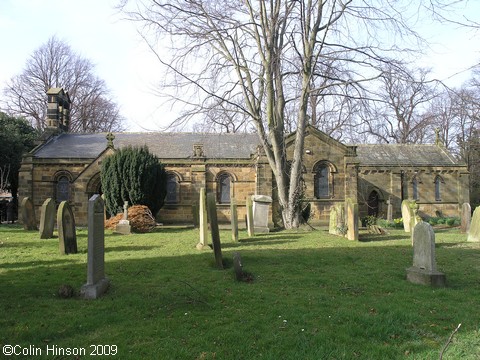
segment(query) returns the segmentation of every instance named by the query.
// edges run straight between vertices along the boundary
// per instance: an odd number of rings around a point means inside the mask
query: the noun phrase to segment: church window
[[[414,200],[418,200],[419,199],[418,194],[418,180],[415,176],[412,180],[412,195]]]
[[[224,204],[225,203],[230,203],[231,180],[231,179],[230,175],[226,173],[223,173],[218,176],[217,181],[217,199],[218,203]]]
[[[444,183],[443,178],[442,180],[441,176],[436,176],[435,181],[435,200],[437,201],[441,201],[441,184]]]
[[[67,201],[69,200],[69,196],[70,182],[67,176],[60,176],[57,181],[56,188],[56,198],[57,202]]]
[[[178,179],[176,175],[171,173],[167,175],[167,188],[166,203],[175,204],[173,203],[178,203],[179,199],[179,188]]]
[[[328,162],[322,161],[315,166],[314,171],[314,196],[319,199],[326,198],[332,198],[334,193],[333,190],[333,175],[332,168]]]

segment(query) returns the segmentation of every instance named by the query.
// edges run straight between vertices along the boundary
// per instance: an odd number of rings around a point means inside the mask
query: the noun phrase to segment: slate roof
[[[120,148],[130,145],[139,146],[147,145],[150,151],[161,159],[185,159],[193,156],[193,144],[203,144],[205,157],[213,159],[249,159],[252,154],[256,153],[259,142],[257,134],[241,134],[185,133],[167,133],[115,133],[114,146]],[[38,158],[63,158],[94,159],[107,147],[106,133],[82,134],[69,134],[65,133],[53,138],[34,152],[33,157]]]
[[[390,144],[363,144],[357,145],[357,154],[360,165],[395,166],[455,166],[460,165],[450,153],[443,148],[436,145]]]

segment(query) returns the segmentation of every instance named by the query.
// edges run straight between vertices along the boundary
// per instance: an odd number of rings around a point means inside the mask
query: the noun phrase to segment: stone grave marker
[[[358,203],[352,203],[351,199],[347,199],[346,204],[347,231],[346,236],[348,240],[352,240],[357,241],[359,240],[359,222],[358,207]]]
[[[461,226],[460,228],[462,233],[468,233],[470,228],[471,222],[471,207],[469,203],[465,203],[462,205],[461,214]]]
[[[207,196],[207,205],[208,219],[210,224],[210,228],[213,248],[215,257],[216,264],[219,269],[223,269],[223,261],[219,231],[216,209],[216,201],[215,194],[209,193]]]
[[[238,242],[239,238],[238,223],[238,217],[237,206],[235,198],[231,198],[230,208],[231,210],[231,223],[232,237],[232,241],[237,242]]]
[[[198,228],[199,224],[199,207],[197,202],[194,202],[192,205],[192,219],[194,228]]]
[[[422,221],[417,224],[412,231],[414,240],[413,247],[413,266],[407,269],[407,280],[413,283],[425,285],[430,285],[438,287],[444,287],[446,283],[446,275],[436,270],[435,249],[435,235],[431,225]]]
[[[88,208],[88,245],[87,268],[87,283],[81,287],[81,294],[84,299],[95,299],[99,297],[107,291],[109,286],[109,281],[105,276],[104,266],[105,258],[104,229],[104,223],[103,219],[104,209],[104,202],[99,194],[95,194],[89,199]]]
[[[249,237],[253,237],[255,235],[254,226],[253,207],[251,198],[247,195],[246,202],[246,207],[247,227],[247,232]]]
[[[61,255],[68,254],[73,254],[77,253],[77,246],[76,231],[74,215],[70,206],[67,201],[62,201],[59,206],[57,213],[57,224],[59,240],[59,251]]]
[[[345,227],[345,214],[344,207],[342,204],[333,205],[330,211],[329,228],[329,233],[335,235],[339,235],[343,236],[345,235],[344,231]]]
[[[391,202],[391,198],[390,197],[387,201],[387,218],[386,220],[391,222],[392,220],[393,222],[393,206]]]
[[[121,234],[124,235],[130,235],[131,233],[131,228],[130,223],[128,219],[128,201],[125,201],[124,204],[123,209],[124,209],[122,218],[118,223],[115,228],[115,233]]]
[[[24,228],[24,230],[37,230],[35,211],[34,206],[32,200],[28,197],[23,198],[23,199],[21,203],[21,216]]]
[[[206,192],[205,188],[201,188],[199,195],[199,242],[196,246],[197,250],[209,249],[208,244],[208,222],[207,211],[206,196]]]
[[[474,211],[471,221],[470,228],[468,232],[467,241],[472,242],[480,242],[480,206],[478,206]]]
[[[269,223],[269,209],[273,199],[269,196],[263,195],[252,195],[253,207],[253,217],[254,233],[269,233],[268,221]]]
[[[402,203],[402,211],[403,227],[404,231],[409,233],[411,230],[410,225],[411,227],[412,215],[412,214],[410,206],[410,200],[403,200]]]
[[[240,254],[236,251],[233,256],[233,265],[234,267],[235,277],[237,281],[243,281],[244,279],[244,275],[242,262]]]
[[[56,217],[56,210],[55,201],[51,198],[47,198],[42,205],[41,209],[41,213],[39,231],[40,239],[46,239],[53,238],[53,235]]]

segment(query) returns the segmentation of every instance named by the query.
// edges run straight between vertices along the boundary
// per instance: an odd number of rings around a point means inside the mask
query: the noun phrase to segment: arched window
[[[178,179],[176,175],[172,173],[168,174],[167,175],[167,186],[166,203],[172,204],[180,202],[179,201],[179,188]]]
[[[328,198],[333,198],[334,194],[333,172],[334,168],[331,164],[325,161],[321,161],[315,165],[314,170],[314,196],[319,199]]]
[[[418,200],[419,199],[418,194],[418,180],[415,176],[412,180],[412,195],[414,200]]]
[[[437,201],[441,201],[441,184],[445,182],[444,181],[442,178],[442,177],[437,175],[435,178],[435,200]]]
[[[64,201],[68,201],[69,199],[70,186],[70,182],[67,176],[63,175],[57,179],[56,188],[56,200],[58,203]]]
[[[218,176],[217,181],[217,201],[221,204],[230,203],[231,180],[231,176],[227,173],[223,173]]]

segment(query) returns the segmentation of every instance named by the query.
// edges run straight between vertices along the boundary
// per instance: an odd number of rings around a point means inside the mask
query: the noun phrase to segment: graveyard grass
[[[62,284],[72,285],[78,291],[87,279],[87,229],[77,230],[78,254],[59,255],[57,238],[40,241],[38,231],[26,231],[15,225],[0,225],[0,336],[2,349],[5,344],[39,348],[43,356],[17,356],[11,358],[70,359],[78,357],[46,355],[47,346],[63,349],[85,349],[87,355],[77,358],[90,358],[91,345],[116,345],[118,354],[106,358],[125,359],[394,359],[436,359],[459,323],[461,327],[454,335],[443,355],[444,359],[480,359],[480,243],[466,243],[466,235],[455,228],[436,230],[436,255],[438,269],[447,275],[447,288],[436,289],[407,282],[405,269],[412,265],[412,250],[410,236],[401,230],[392,230],[386,235],[371,235],[361,232],[359,243],[320,231],[284,231],[248,238],[245,231],[240,231],[240,243],[231,242],[231,230],[220,231],[225,270],[216,269],[213,251],[197,251],[198,230],[166,227],[149,234],[115,235],[107,230],[105,240],[105,271],[112,284],[110,290],[101,299],[60,298],[56,293]],[[245,270],[255,276],[252,282],[236,282],[231,259],[235,251],[240,252]],[[102,347],[100,351],[113,353],[114,347]]]

